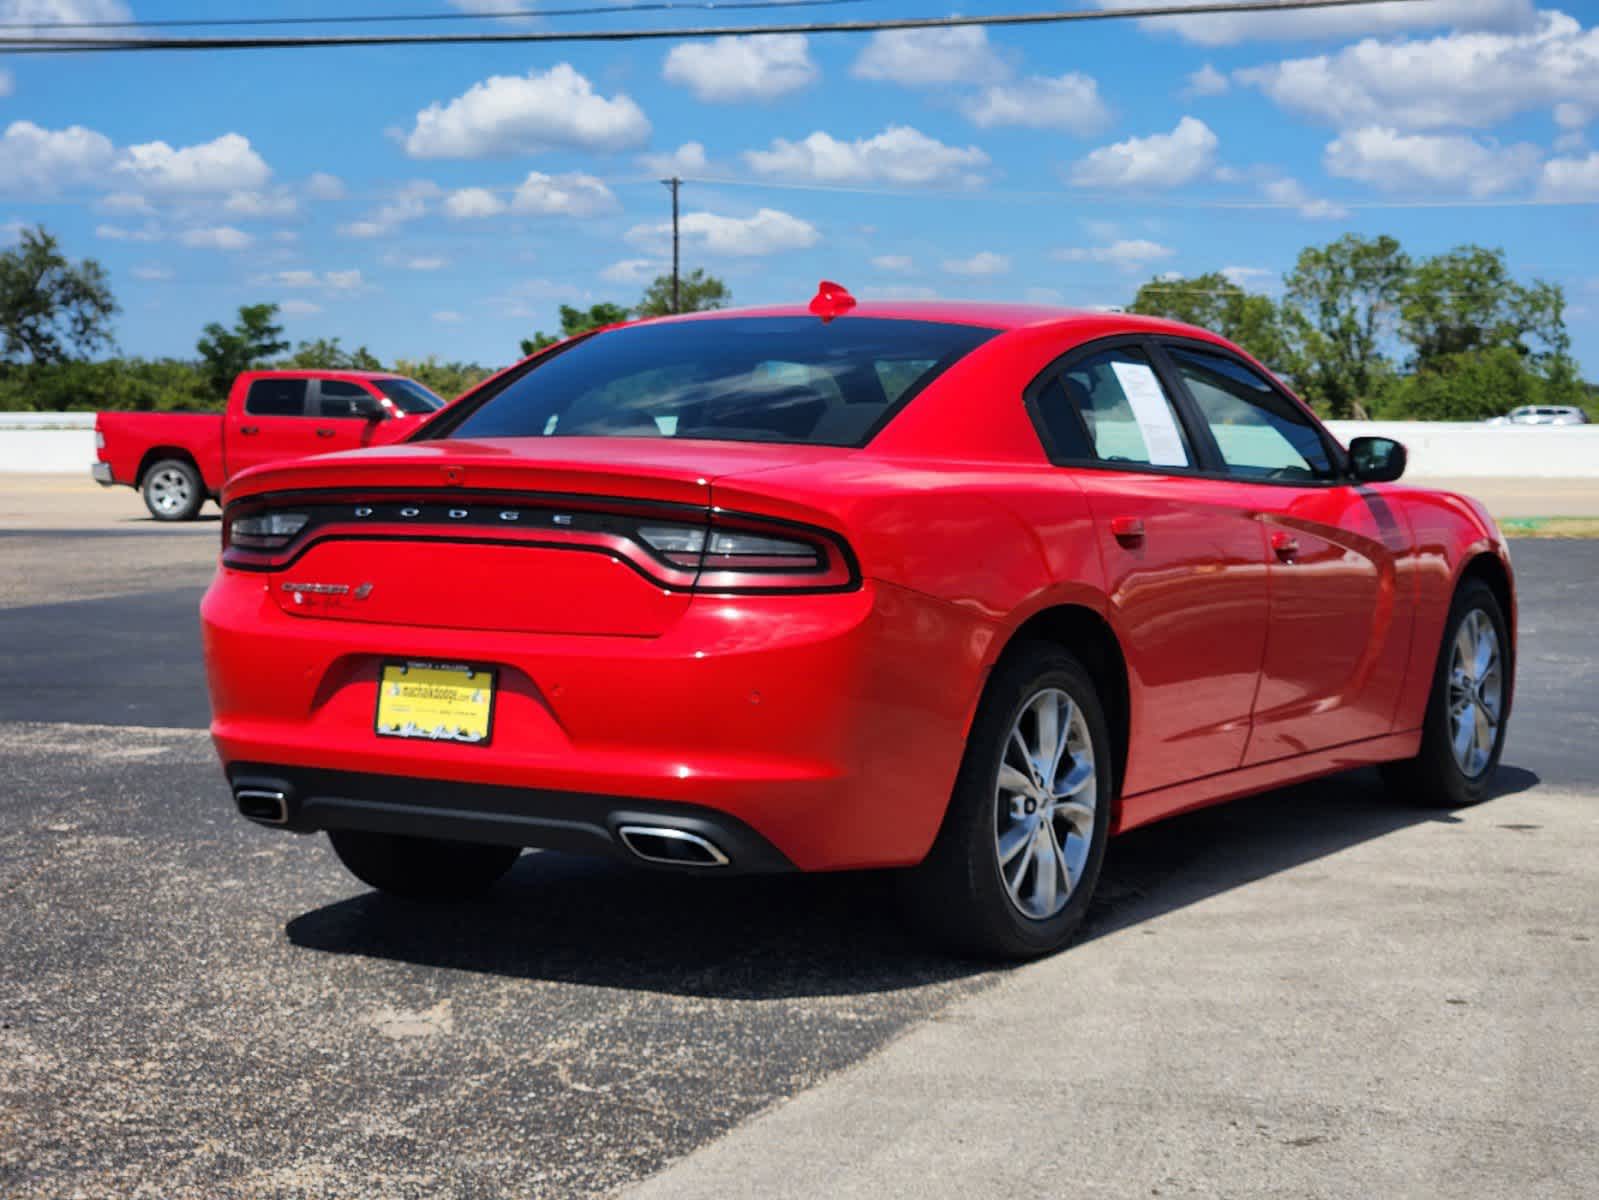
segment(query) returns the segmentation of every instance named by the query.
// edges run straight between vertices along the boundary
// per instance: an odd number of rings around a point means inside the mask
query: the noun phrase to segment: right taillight
[[[717,511],[710,525],[642,523],[636,527],[636,537],[672,565],[697,571],[694,588],[698,591],[730,592],[844,590],[859,582],[853,560],[841,541],[828,532],[806,526],[791,526]]]

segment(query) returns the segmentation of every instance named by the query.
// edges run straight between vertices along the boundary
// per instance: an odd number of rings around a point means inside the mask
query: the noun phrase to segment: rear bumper
[[[110,487],[116,483],[110,462],[98,461],[91,465],[90,474],[94,481],[104,487]]]
[[[309,828],[337,828],[331,821],[397,821],[410,833],[607,852],[615,847],[615,814],[643,804],[747,829],[784,862],[804,870],[906,865],[924,857],[940,825],[958,767],[990,631],[984,619],[944,602],[870,581],[856,592],[808,596],[697,597],[661,637],[540,634],[407,626],[291,615],[269,594],[273,577],[222,568],[201,606],[215,745],[231,777],[250,772],[283,779],[312,801],[299,818]],[[492,742],[479,746],[384,738],[372,731],[381,662],[410,657],[494,665],[498,670]]]
[[[355,830],[532,847],[641,861],[624,843],[620,830],[642,828],[684,833],[715,849],[724,862],[704,865],[721,873],[773,873],[794,870],[793,864],[764,838],[737,818],[703,807],[617,797],[249,763],[234,763],[227,772],[241,814],[262,823],[300,833],[328,830]],[[260,804],[263,797],[280,797],[278,814]]]

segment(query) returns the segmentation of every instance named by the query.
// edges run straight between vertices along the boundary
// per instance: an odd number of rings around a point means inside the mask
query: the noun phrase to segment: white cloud
[[[899,255],[882,255],[871,258],[871,265],[881,270],[898,273],[911,273],[914,269],[914,264],[911,256]]]
[[[645,169],[663,176],[676,176],[709,173],[709,164],[705,148],[701,142],[689,141],[670,152],[646,154],[639,156],[639,162]]]
[[[36,22],[40,25],[128,21],[132,15],[127,5],[118,0],[0,0],[0,22],[7,26],[23,26],[27,28],[8,28],[7,33],[13,36],[59,36],[61,31],[39,28],[31,24]]]
[[[315,199],[325,201],[335,201],[343,199],[346,194],[345,186],[339,177],[325,172],[314,172],[306,182],[306,192]]]
[[[1294,207],[1301,216],[1312,219],[1343,219],[1349,215],[1349,210],[1340,204],[1311,195],[1298,180],[1291,178],[1281,178],[1267,181],[1263,184],[1261,190],[1266,199],[1278,204]]]
[[[0,139],[0,163],[6,164],[0,172],[0,190],[51,194],[64,186],[95,181],[110,164],[115,153],[112,141],[101,134],[76,124],[60,130],[46,129],[26,120],[11,122]]]
[[[457,219],[479,219],[510,213],[537,216],[588,216],[615,211],[619,206],[614,196],[601,180],[580,172],[550,175],[534,171],[516,189],[508,202],[487,188],[475,187],[456,190],[445,199],[444,208],[447,214]]]
[[[427,272],[438,270],[448,265],[448,260],[441,256],[433,255],[419,255],[413,256],[397,255],[387,255],[383,260],[386,265],[394,266],[409,270]]]
[[[1209,45],[1225,45],[1251,39],[1333,38],[1420,28],[1509,29],[1525,27],[1533,18],[1533,0],[1434,0],[1428,3],[1381,4],[1351,8],[1269,13],[1228,13],[1159,19],[1139,23],[1152,31],[1175,34],[1191,42]],[[1148,0],[1096,0],[1100,8],[1115,9],[1145,5]],[[1205,0],[1171,0],[1175,3],[1199,4]]]
[[[222,208],[231,215],[248,218],[282,218],[292,216],[298,211],[298,201],[294,192],[288,188],[276,188],[269,191],[236,191],[228,195]]]
[[[288,269],[257,278],[255,282],[262,284],[270,284],[286,288],[352,292],[361,290],[366,286],[360,269],[353,269],[320,273],[306,269]]]
[[[1256,285],[1264,285],[1279,278],[1278,273],[1266,268],[1243,266],[1225,266],[1220,272],[1227,280],[1238,287],[1248,289]]]
[[[1104,246],[1068,248],[1054,251],[1051,256],[1059,261],[1105,263],[1129,270],[1140,270],[1152,263],[1176,255],[1174,249],[1148,239],[1121,239]]]
[[[164,235],[154,224],[149,223],[137,230],[109,224],[96,225],[95,233],[97,237],[107,240],[148,243],[162,240]]]
[[[1230,87],[1230,82],[1227,76],[1207,62],[1200,69],[1189,74],[1183,92],[1184,97],[1208,97],[1226,93]]]
[[[691,41],[674,46],[665,57],[661,75],[666,81],[689,88],[700,101],[708,103],[729,103],[770,100],[804,89],[816,80],[820,73],[809,55],[807,38],[797,34],[773,34],[736,37],[726,36],[707,41]]]
[[[625,93],[608,98],[596,93],[588,79],[566,62],[544,71],[521,76],[491,76],[448,103],[435,102],[418,113],[413,130],[403,139],[406,152],[414,158],[473,158],[534,153],[551,149],[614,151],[638,146],[648,138],[651,126],[641,109]]]
[[[1280,106],[1342,128],[1377,123],[1400,129],[1420,130],[1453,127],[1487,128],[1522,112],[1566,103],[1599,108],[1599,28],[1584,30],[1577,20],[1558,12],[1544,12],[1531,31],[1511,33],[1452,33],[1431,39],[1384,42],[1369,38],[1339,52],[1235,72],[1237,79],[1260,89]]]
[[[1539,189],[1540,195],[1550,199],[1599,201],[1599,150],[1581,158],[1555,158],[1545,163],[1542,170]]]
[[[451,310],[436,311],[432,315],[432,319],[436,322],[448,324],[454,324],[461,323],[465,319],[461,313]]]
[[[150,215],[155,212],[146,197],[139,193],[115,192],[102,197],[98,202],[98,206],[105,211],[142,215]]]
[[[1171,188],[1190,182],[1207,170],[1214,160],[1218,139],[1205,123],[1191,116],[1183,116],[1171,133],[1131,138],[1093,151],[1073,165],[1071,183],[1081,187],[1122,188]]]
[[[851,73],[860,78],[898,83],[907,86],[928,87],[946,84],[982,84],[999,82],[1010,77],[1009,66],[989,44],[985,28],[973,26],[942,29],[881,31],[874,34],[853,65]]]
[[[222,226],[198,228],[185,231],[178,235],[178,240],[184,245],[192,248],[236,251],[244,249],[252,245],[254,240],[252,236],[231,226]]]
[[[1588,109],[1575,103],[1563,102],[1554,106],[1553,115],[1558,126],[1565,130],[1580,130],[1588,124],[1592,115]]]
[[[949,273],[969,277],[992,277],[1006,273],[1010,270],[1011,262],[1007,256],[988,251],[981,251],[968,258],[947,260],[942,264],[944,270]]]
[[[281,302],[278,306],[281,313],[286,316],[306,316],[320,314],[323,310],[321,306],[313,302],[297,298],[292,298]]]
[[[451,192],[444,201],[444,210],[450,217],[458,219],[479,219],[501,214],[505,209],[505,203],[489,189],[480,187],[470,187]]]
[[[1344,133],[1325,148],[1324,165],[1329,174],[1363,181],[1386,191],[1456,194],[1465,193],[1478,198],[1500,193],[1526,180],[1537,170],[1541,156],[1537,148],[1527,143],[1503,146],[1460,135],[1402,134],[1391,128],[1372,126]]]
[[[528,23],[533,19],[525,15],[529,9],[536,7],[532,0],[450,0],[451,6],[463,12],[496,16],[509,23],[517,24]]]
[[[271,177],[271,169],[253,148],[248,138],[236,133],[228,133],[209,142],[176,149],[162,140],[130,146],[123,153],[115,168],[150,191],[179,195],[229,192],[262,188]]]
[[[1042,129],[1059,129],[1082,135],[1098,132],[1110,122],[1110,113],[1099,94],[1097,82],[1089,76],[1069,71],[1056,78],[1032,76],[1014,83],[992,85],[963,103],[962,108],[967,117],[980,127],[1013,126]]]
[[[376,238],[392,234],[402,225],[425,216],[432,203],[441,193],[441,189],[430,180],[413,180],[395,191],[388,200],[367,216],[359,220],[338,226],[338,232],[345,236],[360,238]]]
[[[594,176],[579,172],[573,172],[551,175],[532,171],[512,196],[509,208],[515,213],[542,216],[563,215],[581,217],[614,211],[619,208],[616,198],[605,184]]]
[[[156,282],[169,280],[173,278],[173,273],[169,268],[156,264],[144,264],[133,267],[130,273],[136,278],[143,281]]]
[[[974,145],[963,148],[946,145],[908,126],[891,126],[871,138],[841,141],[820,130],[797,142],[776,138],[768,151],[747,151],[743,156],[753,171],[763,176],[808,182],[839,183],[883,182],[905,186],[955,182],[974,183],[981,179],[975,172],[989,162],[988,156]]]
[[[611,264],[600,271],[601,278],[609,282],[627,285],[646,285],[664,271],[668,264],[659,260],[641,258],[624,260]]]
[[[741,218],[698,211],[683,214],[680,224],[683,242],[701,253],[734,257],[762,256],[814,246],[821,236],[812,224],[780,210],[761,208],[753,216]],[[637,225],[624,235],[630,243],[656,250],[669,242],[671,227],[669,222]]]

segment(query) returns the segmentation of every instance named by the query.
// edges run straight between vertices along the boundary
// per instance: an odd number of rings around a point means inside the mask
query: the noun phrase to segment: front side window
[[[369,408],[375,404],[375,399],[361,386],[347,380],[320,380],[319,393],[319,413],[324,418],[349,418],[364,417]]]
[[[571,436],[674,438],[847,446],[862,445],[894,407],[997,331],[967,325],[845,316],[826,323],[814,317],[747,317],[631,326],[600,333],[544,358],[465,418],[446,436],[468,438]]]
[[[252,382],[246,397],[245,410],[248,414],[258,416],[281,416],[300,417],[305,415],[305,401],[308,382],[304,379],[272,378],[262,378]]]
[[[408,414],[423,414],[433,412],[444,407],[445,401],[435,393],[414,380],[396,377],[374,380],[375,386],[402,412]]]
[[[1210,431],[1229,472],[1242,478],[1296,481],[1328,480],[1336,476],[1326,446],[1308,414],[1250,368],[1226,356],[1169,345],[1167,350]]]
[[[1135,348],[1117,348],[1077,360],[1045,385],[1036,402],[1052,443],[1054,457],[1069,460],[1097,460],[1109,464],[1187,468],[1194,462],[1178,416],[1145,353]]]

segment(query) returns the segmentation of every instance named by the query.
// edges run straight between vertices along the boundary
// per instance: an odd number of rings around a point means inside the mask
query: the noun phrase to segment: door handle
[[[244,436],[253,436],[259,433],[259,427],[253,426],[240,426],[239,433]]]
[[[1142,544],[1145,534],[1144,524],[1140,518],[1128,516],[1118,516],[1111,519],[1110,529],[1116,540],[1125,547],[1132,547]]]
[[[1279,531],[1271,534],[1271,546],[1274,553],[1279,560],[1286,563],[1290,563],[1294,561],[1299,553],[1300,547],[1298,540],[1290,534]]]
[[[316,436],[323,438],[329,438],[335,436],[335,430],[331,428],[316,428]]]

